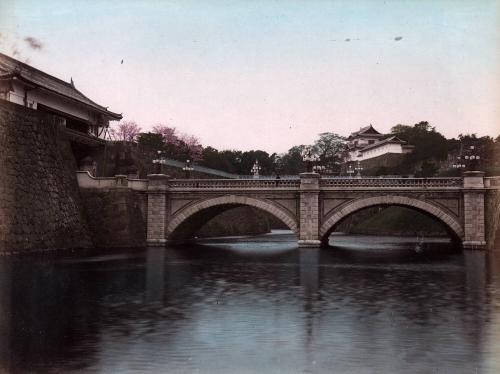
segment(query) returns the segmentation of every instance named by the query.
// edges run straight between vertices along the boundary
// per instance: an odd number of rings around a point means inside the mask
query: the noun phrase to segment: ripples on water
[[[495,373],[500,372],[500,260],[483,252],[457,252],[447,242],[427,240],[423,253],[415,253],[415,244],[404,238],[335,236],[332,242],[336,247],[324,249],[297,249],[294,236],[282,232],[248,238],[217,238],[184,247],[101,253],[75,257],[67,256],[12,257],[0,259],[0,369],[7,372],[72,372],[137,373],[141,372],[206,373],[285,373]]]

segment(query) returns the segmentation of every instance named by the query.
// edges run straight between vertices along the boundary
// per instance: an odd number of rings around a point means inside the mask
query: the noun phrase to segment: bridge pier
[[[485,193],[484,176],[485,172],[476,171],[464,172],[463,185],[464,222],[464,230],[463,247],[467,249],[486,249],[485,224],[485,204],[484,197]]]
[[[300,176],[300,195],[299,226],[299,239],[298,241],[299,247],[319,247],[321,243],[319,235],[319,194],[320,188],[319,181],[320,175],[317,173],[302,173]]]
[[[161,174],[150,174],[148,177],[148,185],[147,190],[148,198],[147,221],[147,246],[163,246],[167,243],[166,234],[166,229],[168,222],[168,218],[167,199],[169,176]]]

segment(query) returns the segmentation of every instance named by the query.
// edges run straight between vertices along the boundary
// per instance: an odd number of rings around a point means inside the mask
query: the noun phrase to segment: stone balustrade
[[[494,177],[485,177],[484,180],[484,186],[485,188],[489,188],[500,189],[500,177],[498,176]]]
[[[463,178],[364,178],[320,178],[319,183],[319,189],[370,188],[399,188],[424,189],[435,188],[439,189],[446,188],[454,189],[463,187]],[[298,190],[300,186],[300,179],[168,179],[168,188],[177,190],[190,189],[216,190],[221,189],[285,189]],[[93,177],[88,171],[77,171],[77,178],[80,188],[116,188],[125,187],[139,191],[148,191],[148,179],[130,179],[123,175],[117,175],[113,177]],[[500,177],[485,177],[484,182],[484,188],[500,188]]]
[[[336,178],[334,179],[321,179],[320,184],[321,187],[330,188],[363,188],[367,187],[386,188],[409,188],[413,189],[418,188],[461,188],[463,185],[463,178]]]
[[[141,191],[146,191],[148,188],[148,180],[142,179],[128,179],[126,175],[117,175],[113,177],[94,177],[87,171],[77,171],[77,178],[78,184],[80,188],[89,189],[99,189],[122,188],[128,188],[132,190]]]
[[[268,189],[273,188],[284,189],[298,189],[300,185],[300,180],[296,179],[237,179],[174,179],[169,181],[169,187],[172,189]]]
[[[323,178],[319,180],[319,189],[323,188],[327,189],[332,188],[401,188],[459,188],[463,187],[463,178]],[[168,188],[176,190],[189,189],[217,190],[220,189],[287,189],[298,190],[300,186],[300,179],[168,179]],[[144,179],[129,179],[124,175],[117,175],[113,177],[102,177],[98,178],[91,176],[87,171],[78,171],[77,174],[78,183],[81,188],[112,188],[127,187],[134,190],[145,191],[148,189],[148,180]],[[500,177],[485,178],[485,187],[500,187]]]

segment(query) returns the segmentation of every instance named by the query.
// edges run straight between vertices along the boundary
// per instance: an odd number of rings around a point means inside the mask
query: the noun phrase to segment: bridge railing
[[[272,188],[299,189],[301,180],[297,179],[292,180],[288,179],[275,179],[273,180],[265,179],[200,179],[196,180],[190,179],[174,179],[169,181],[169,188],[189,189],[193,188],[200,189],[238,189],[257,188],[261,189]]]
[[[462,178],[340,178],[326,179],[320,179],[320,187],[325,188],[361,188],[368,187],[391,188],[460,188],[464,185]],[[169,181],[169,187],[176,189],[256,189],[277,188],[298,189],[300,186],[300,179],[196,179],[174,179]]]
[[[148,186],[148,181],[144,179],[129,179],[124,175],[117,175],[113,177],[94,177],[87,171],[76,171],[77,181],[80,188],[89,189],[101,189],[124,188],[128,188],[132,190],[142,191],[146,191]]]
[[[323,178],[319,180],[320,188],[332,188],[336,189],[357,188],[463,188],[463,178],[364,178]],[[301,183],[301,179],[171,179],[167,182],[168,188],[181,190],[188,189],[286,189],[299,190]],[[96,178],[92,176],[86,171],[79,171],[77,174],[78,183],[81,188],[113,188],[126,187],[133,190],[144,191],[148,189],[148,180],[142,179],[129,179],[124,175],[118,175],[114,177]],[[483,179],[485,188],[500,188],[500,177],[488,177]]]
[[[320,187],[330,187],[334,188],[351,187],[355,188],[358,187],[365,187],[408,188],[439,188],[462,187],[463,183],[462,178],[338,178],[334,179],[320,179]]]
[[[484,183],[485,187],[498,188],[496,189],[500,188],[500,176],[495,176],[497,177],[485,177],[484,179]]]

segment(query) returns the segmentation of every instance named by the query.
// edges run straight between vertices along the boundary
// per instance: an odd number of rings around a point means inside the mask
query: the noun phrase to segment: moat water
[[[487,373],[500,373],[500,257],[478,251],[458,251],[445,241],[427,239],[421,248],[416,247],[414,238],[332,236],[334,247],[323,249],[297,248],[294,236],[285,231],[262,236],[212,239],[177,248],[119,251],[81,256],[57,255],[0,258],[0,372],[61,373],[71,372],[94,373]]]

